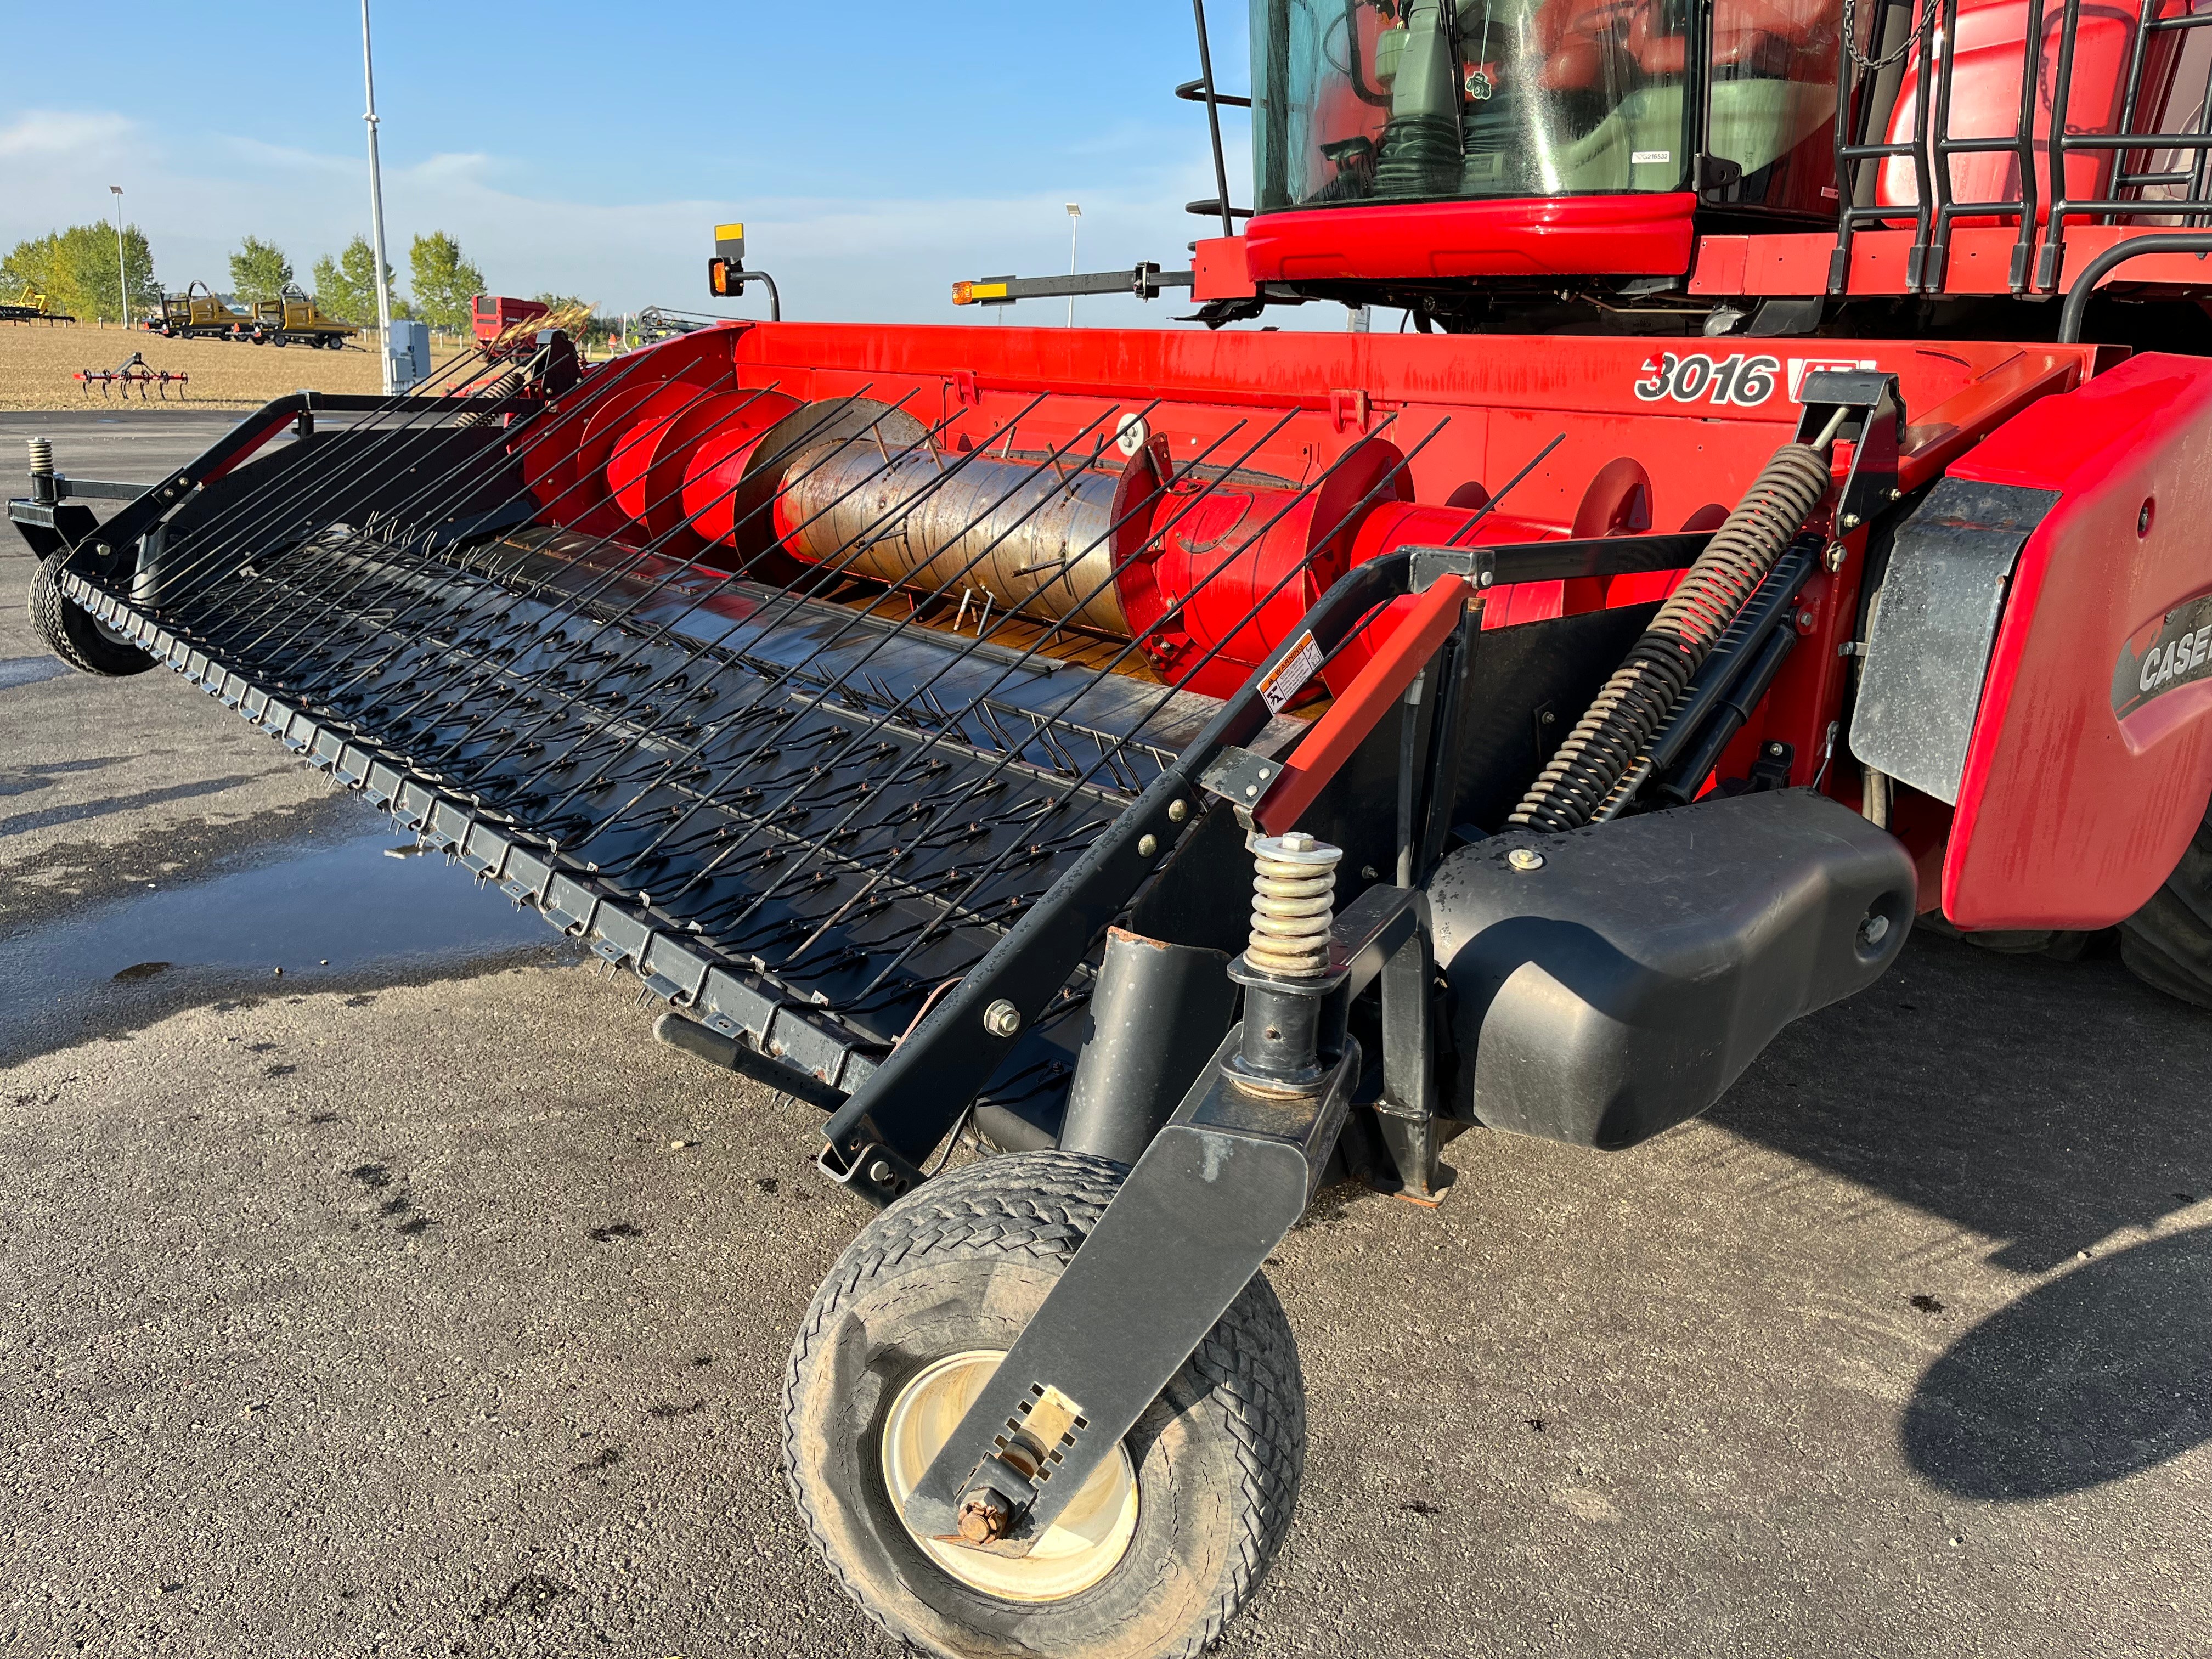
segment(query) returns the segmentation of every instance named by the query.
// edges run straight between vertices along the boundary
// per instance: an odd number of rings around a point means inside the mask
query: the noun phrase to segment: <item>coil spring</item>
[[[27,440],[29,473],[34,477],[52,476],[54,471],[53,451],[51,440],[42,437],[33,437]]]
[[[1335,872],[1342,850],[1302,832],[1294,831],[1279,837],[1254,836],[1248,842],[1255,858],[1254,902],[1246,961],[1255,970],[1282,977],[1312,977],[1327,969]]]
[[[1779,448],[1710,543],[1508,819],[1509,826],[1559,832],[1586,824],[1645,749],[1718,639],[1767,575],[1827,489],[1831,468],[1822,449],[1792,442]]]
[[[483,398],[507,398],[518,393],[524,386],[524,377],[512,368],[471,395]],[[461,416],[455,423],[457,427],[474,427],[483,423],[491,417],[483,410],[473,410]]]

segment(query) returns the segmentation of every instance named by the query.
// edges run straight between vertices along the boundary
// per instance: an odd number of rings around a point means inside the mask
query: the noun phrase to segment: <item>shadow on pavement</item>
[[[1996,1241],[1985,1254],[1994,1267],[2024,1274],[2047,1273],[2124,1227],[2147,1227],[2212,1194],[2212,1114],[2204,1110],[2201,1063],[2212,1016],[2142,986],[2114,958],[2064,962],[1995,954],[1917,933],[1895,968],[1868,991],[1790,1026],[1713,1111],[1713,1121],[1734,1133],[1829,1170]],[[2176,1077],[2183,1056],[2191,1081]]]
[[[1938,1487],[1972,1498],[2003,1501],[2046,1498],[2095,1486],[2155,1466],[2212,1440],[2212,1228],[2162,1237],[2093,1261],[2032,1291],[1966,1334],[1922,1376],[1899,1428],[1903,1450],[1911,1468]]]

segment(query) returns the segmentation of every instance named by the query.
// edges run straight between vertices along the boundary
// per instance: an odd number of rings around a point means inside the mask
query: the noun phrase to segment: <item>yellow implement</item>
[[[50,323],[72,323],[75,318],[55,310],[48,295],[27,281],[22,284],[14,301],[0,303],[0,321],[43,321]]]
[[[301,343],[317,348],[338,349],[361,332],[356,327],[321,313],[313,299],[297,288],[288,286],[279,298],[255,302],[248,337],[257,343]]]
[[[163,295],[160,317],[149,319],[145,325],[151,331],[170,337],[202,337],[249,338],[254,319],[223,304],[203,283],[193,282],[184,295]]]

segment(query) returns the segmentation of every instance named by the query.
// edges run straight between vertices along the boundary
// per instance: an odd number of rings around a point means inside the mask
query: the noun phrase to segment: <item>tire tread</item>
[[[883,1212],[848,1248],[818,1291],[793,1345],[785,1373],[781,1474],[816,1548],[854,1602],[880,1628],[902,1641],[912,1640],[839,1560],[797,1474],[800,1376],[814,1348],[861,1287],[923,1257],[1024,1255],[1055,1267],[1070,1259],[1110,1201],[1126,1172],[1120,1165],[1081,1154],[1051,1152],[1001,1155],[938,1177]],[[1202,1379],[1236,1445],[1241,1492],[1233,1563],[1205,1619],[1176,1648],[1160,1650],[1159,1659],[1189,1659],[1213,1644],[1261,1581],[1286,1536],[1304,1460],[1304,1405],[1296,1358],[1279,1304],[1262,1278],[1255,1278],[1185,1362]]]

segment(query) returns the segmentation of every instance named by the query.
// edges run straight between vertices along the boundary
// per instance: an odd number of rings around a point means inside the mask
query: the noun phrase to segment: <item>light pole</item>
[[[362,0],[362,14],[367,107],[364,118],[367,125],[372,215],[373,281],[376,295],[380,355],[383,360],[382,390],[388,395],[394,392],[391,345],[391,301],[385,275],[386,268],[386,246],[378,144],[378,118],[374,107],[368,0]]]
[[[122,186],[110,185],[109,188],[115,199],[118,260],[118,281],[123,327],[127,331],[130,325],[130,311],[121,200],[123,194]]]
[[[1077,275],[1077,239],[1082,210],[1078,203],[1066,203],[1066,210],[1070,218],[1071,228],[1071,243],[1070,276]],[[1068,300],[1067,325],[1072,327],[1073,321],[1073,297],[1071,294]]]

